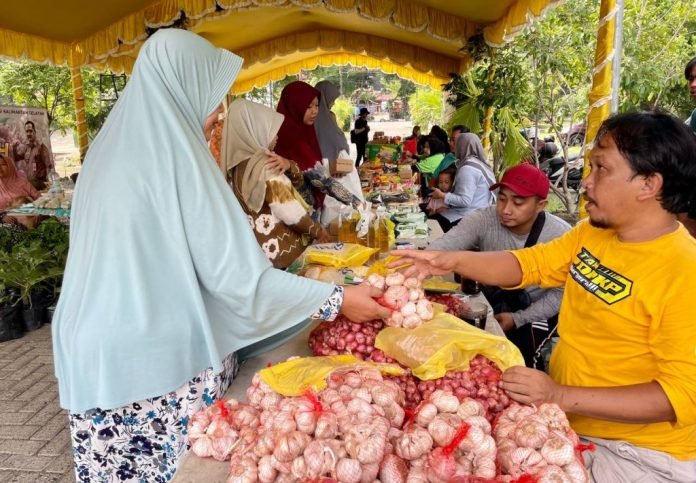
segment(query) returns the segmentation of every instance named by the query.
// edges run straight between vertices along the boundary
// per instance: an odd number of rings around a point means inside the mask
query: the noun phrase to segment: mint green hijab
[[[300,324],[326,301],[334,286],[276,271],[264,256],[233,193],[211,157],[203,132],[204,122],[220,103],[241,69],[242,59],[189,32],[169,29],[156,32],[141,48],[129,83],[88,152],[73,198],[69,256],[62,291],[53,325],[53,343],[61,406],[75,413],[94,408],[110,409],[173,391],[208,367],[220,372],[224,356]]]

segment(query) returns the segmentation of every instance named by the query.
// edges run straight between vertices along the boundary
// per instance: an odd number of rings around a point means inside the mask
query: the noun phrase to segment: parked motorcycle
[[[553,135],[540,140],[532,140],[533,144],[536,148],[539,165],[540,169],[545,172],[552,185],[557,187],[561,185],[564,169],[566,163],[561,149],[555,144]],[[567,182],[569,188],[579,192],[582,179],[583,164],[583,159],[576,155],[569,156],[568,165],[569,168]]]

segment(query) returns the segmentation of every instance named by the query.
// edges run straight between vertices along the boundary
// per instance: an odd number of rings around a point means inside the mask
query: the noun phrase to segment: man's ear
[[[644,201],[652,199],[658,199],[661,194],[664,180],[660,173],[653,173],[644,177],[643,184],[638,194],[638,201]]]

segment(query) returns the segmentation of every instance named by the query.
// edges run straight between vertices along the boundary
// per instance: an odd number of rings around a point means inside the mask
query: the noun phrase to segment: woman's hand
[[[329,243],[332,241],[332,237],[326,229],[322,227],[322,228],[315,240],[316,243]]]
[[[391,311],[377,303],[374,299],[382,294],[380,290],[367,284],[363,284],[356,286],[345,286],[343,303],[339,312],[349,319],[356,322],[363,322],[376,319],[385,319],[391,316]]]
[[[275,153],[270,152],[266,161],[266,167],[271,171],[277,174],[281,174],[289,170],[291,166],[290,161]]]
[[[436,276],[448,274],[455,271],[458,259],[456,253],[424,250],[395,250],[390,253],[399,259],[389,264],[389,268],[397,268],[406,265],[411,265],[402,270],[406,277],[410,277],[416,275],[422,280],[428,276]]]

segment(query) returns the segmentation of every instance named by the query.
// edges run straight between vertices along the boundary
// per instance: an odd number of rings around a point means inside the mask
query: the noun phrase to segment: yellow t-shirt
[[[620,241],[613,230],[595,228],[584,221],[563,236],[548,243],[513,252],[520,264],[524,275],[521,286],[536,284],[544,288],[564,285],[565,289],[559,316],[560,341],[552,355],[549,374],[559,384],[576,386],[615,387],[657,381],[665,392],[677,416],[677,423],[630,424],[605,421],[577,415],[569,415],[572,426],[580,435],[627,441],[638,446],[665,452],[680,460],[696,460],[696,242],[680,224],[677,231],[649,242],[627,243]]]

